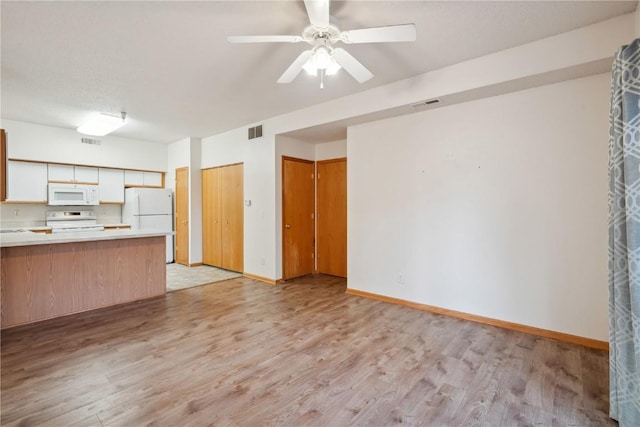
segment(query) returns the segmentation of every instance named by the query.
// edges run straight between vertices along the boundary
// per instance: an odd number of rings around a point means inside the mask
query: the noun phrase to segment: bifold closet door
[[[221,168],[221,203],[222,237],[222,266],[226,269],[241,272],[243,271],[243,227],[244,223],[243,176],[243,164],[237,164]]]
[[[204,169],[202,172],[203,232],[203,263],[209,265],[218,266],[222,267],[222,231],[221,208],[221,168]]]
[[[243,175],[243,164],[238,164],[202,170],[203,256],[203,263],[209,265],[239,272],[243,272],[243,228],[244,224]]]

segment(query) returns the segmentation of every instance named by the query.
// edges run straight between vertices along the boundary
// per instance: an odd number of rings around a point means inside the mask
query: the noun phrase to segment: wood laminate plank
[[[545,425],[616,426],[606,415],[608,404],[608,356],[606,352],[346,294],[346,281],[332,276],[309,276],[274,287],[245,277],[175,292],[162,297],[81,313],[1,331],[1,424],[55,427],[73,425],[127,426],[276,425],[368,426],[375,425]]]

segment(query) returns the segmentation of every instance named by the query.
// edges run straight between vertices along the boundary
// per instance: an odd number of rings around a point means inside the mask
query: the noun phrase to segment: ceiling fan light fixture
[[[324,70],[325,74],[330,75],[334,75],[342,68],[335,59],[332,54],[324,47],[320,47],[315,50],[313,54],[302,67],[310,76],[317,76],[319,70]]]
[[[335,75],[342,67],[337,63],[335,59],[331,55],[331,60],[329,65],[326,69],[326,74],[329,75]]]
[[[78,133],[95,136],[104,136],[122,127],[126,122],[126,113],[122,112],[120,116],[115,116],[103,113],[98,113],[93,116],[86,122],[77,128]]]
[[[327,69],[331,61],[331,57],[328,51],[323,47],[319,47],[315,52],[313,57],[316,68],[321,69]]]
[[[317,72],[318,70],[315,65],[313,61],[313,57],[312,57],[303,65],[303,69],[307,72],[308,75],[313,76],[317,76]]]
[[[300,36],[290,35],[264,35],[230,36],[226,39],[232,43],[246,43],[283,42],[294,43],[305,42],[313,47],[300,53],[279,78],[277,83],[291,83],[303,69],[311,76],[319,76],[321,81],[320,87],[323,88],[323,79],[325,75],[334,75],[342,68],[359,83],[363,83],[371,79],[374,75],[366,67],[344,49],[334,46],[337,42],[354,43],[416,42],[416,32],[415,23],[366,28],[345,31],[341,31],[335,19],[330,16],[330,0],[304,0],[305,5],[310,25],[304,28]]]

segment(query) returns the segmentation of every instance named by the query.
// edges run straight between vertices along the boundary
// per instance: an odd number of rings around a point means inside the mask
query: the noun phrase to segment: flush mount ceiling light
[[[126,124],[126,113],[122,111],[121,116],[117,116],[101,113],[96,114],[88,121],[76,129],[78,132],[89,135],[96,136],[104,136],[116,130]]]

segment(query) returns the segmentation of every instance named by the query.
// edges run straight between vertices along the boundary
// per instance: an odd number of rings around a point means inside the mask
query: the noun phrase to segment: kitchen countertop
[[[40,226],[30,226],[20,225],[22,226],[6,227],[0,228],[2,230],[14,230],[21,229],[33,231],[47,231],[52,229],[52,227],[44,225]],[[99,224],[106,228],[121,227],[130,227],[130,224],[120,223],[106,223],[104,224]]]
[[[27,232],[6,233],[0,234],[0,247],[13,247],[39,245],[69,243],[95,241],[140,238],[173,235],[174,232],[163,231],[159,230],[138,230],[122,229],[124,230],[96,231],[78,232],[46,234]]]
[[[49,226],[32,226],[28,227],[22,227],[28,230],[35,231],[44,231],[51,230],[51,227]]]

